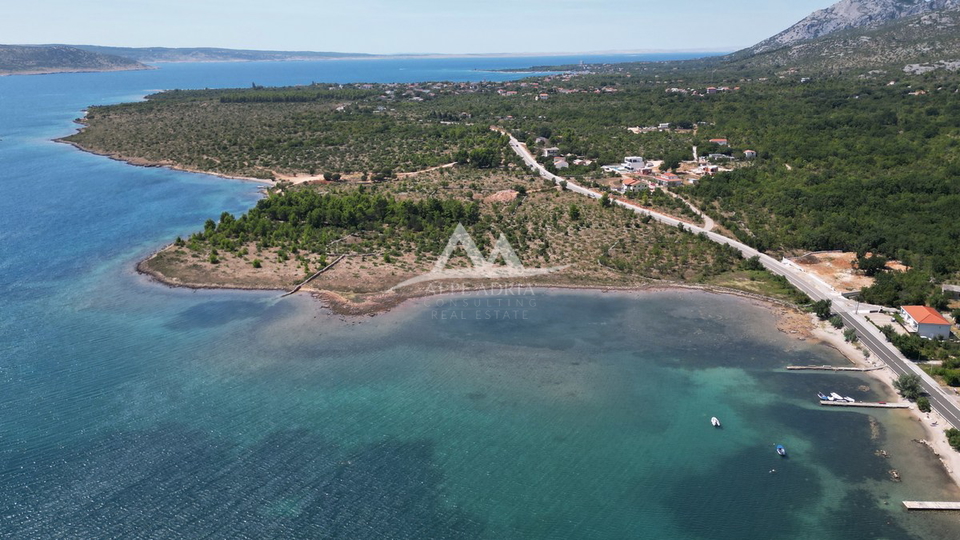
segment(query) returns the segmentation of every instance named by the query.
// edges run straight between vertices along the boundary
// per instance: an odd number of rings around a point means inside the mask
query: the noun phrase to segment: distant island
[[[62,45],[0,45],[0,75],[61,73],[66,72],[92,72],[138,70],[151,68],[136,60],[120,56],[84,50],[80,48]]]
[[[141,48],[127,47],[112,47],[88,45],[74,45],[75,48],[98,54],[118,56],[144,63],[165,62],[219,62],[242,61],[294,61],[357,58],[374,58],[378,55],[360,53],[336,52],[294,51],[251,50],[206,47],[184,48],[150,47]]]
[[[96,72],[153,69],[146,63],[179,62],[307,61],[312,60],[380,58],[376,54],[300,51],[269,51],[216,48],[177,48],[155,47],[139,48],[80,45],[49,44],[45,45],[0,45],[0,75],[40,74],[74,72]]]

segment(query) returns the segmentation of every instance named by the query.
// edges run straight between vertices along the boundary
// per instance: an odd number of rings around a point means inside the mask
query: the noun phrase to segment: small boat
[[[718,418],[714,416],[714,417],[711,418],[711,424],[715,427],[721,427],[721,423]]]
[[[822,393],[823,392],[818,392],[817,394],[820,401],[829,401],[830,399],[830,397]]]
[[[844,400],[849,403],[855,403],[856,401],[854,398],[850,397],[844,397]]]
[[[777,446],[776,444],[776,450],[779,456],[786,457],[787,453],[783,445],[778,444]]]
[[[843,401],[844,399],[843,397],[838,394],[834,392],[830,394],[831,399],[837,401]]]

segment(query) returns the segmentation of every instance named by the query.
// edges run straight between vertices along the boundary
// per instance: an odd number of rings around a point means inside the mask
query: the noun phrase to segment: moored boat
[[[819,400],[823,401],[827,401],[831,400],[829,396],[826,395],[821,392],[819,392],[817,393]]]
[[[842,401],[845,399],[844,398],[835,392],[832,392],[830,395],[831,399],[837,401]]]
[[[779,456],[786,457],[787,453],[784,446],[779,444],[777,445],[776,446],[776,450]]]

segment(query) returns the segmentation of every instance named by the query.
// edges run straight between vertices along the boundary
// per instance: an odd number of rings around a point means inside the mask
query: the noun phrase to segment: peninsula
[[[43,46],[13,45],[0,45],[0,75],[44,74],[48,73],[120,71],[150,69],[149,67],[135,60],[119,56],[88,51],[75,47],[61,45]]]

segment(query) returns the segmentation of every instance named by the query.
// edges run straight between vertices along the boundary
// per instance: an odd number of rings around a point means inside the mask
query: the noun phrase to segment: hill
[[[193,62],[216,61],[271,61],[294,60],[316,60],[336,58],[356,58],[371,57],[375,55],[356,53],[297,51],[272,51],[217,48],[178,48],[156,47],[141,48],[96,46],[90,45],[75,45],[79,49],[94,53],[120,56],[142,62]]]
[[[741,70],[769,68],[791,68],[808,72],[834,73],[855,70],[885,69],[914,71],[944,67],[956,69],[956,61],[960,59],[960,4],[947,8],[895,20],[882,25],[834,32],[826,36],[793,44],[764,52],[753,52],[758,48],[763,48],[763,44],[731,55],[723,60],[721,64]]]
[[[750,54],[757,54],[825,36],[845,30],[862,29],[873,29],[895,20],[938,11],[952,7],[960,6],[958,0],[842,0],[832,6],[815,12],[784,31],[743,51]]]
[[[59,45],[25,46],[17,45],[0,45],[0,74],[28,74],[70,72],[109,71],[148,69],[148,67],[135,60],[118,56],[88,51],[74,47]]]

